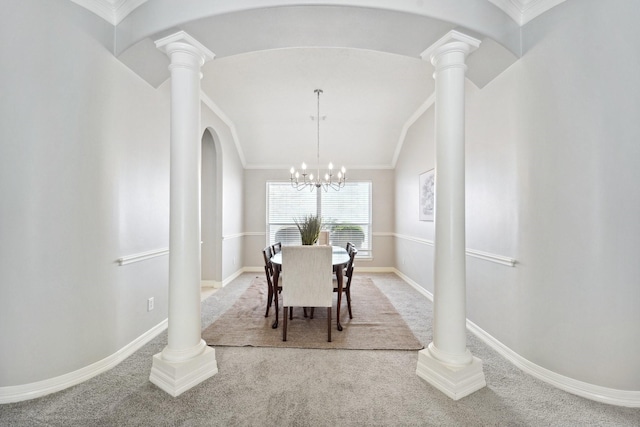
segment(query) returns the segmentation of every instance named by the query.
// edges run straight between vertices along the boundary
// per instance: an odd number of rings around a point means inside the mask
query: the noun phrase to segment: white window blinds
[[[299,233],[294,220],[310,214],[320,214],[323,220],[323,230],[330,231],[330,241],[332,245],[344,247],[349,240],[358,248],[358,257],[371,257],[371,203],[372,183],[367,181],[347,182],[346,186],[339,191],[329,190],[328,192],[320,191],[319,197],[316,190],[310,192],[305,190],[299,191],[291,187],[290,182],[267,182],[267,222],[268,244],[272,244],[279,241],[284,245],[297,245],[301,244]]]

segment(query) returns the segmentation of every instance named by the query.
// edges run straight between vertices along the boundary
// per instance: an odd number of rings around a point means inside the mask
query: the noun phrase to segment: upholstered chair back
[[[328,246],[320,246],[311,245],[307,246],[282,246],[282,268],[284,275],[282,282],[283,307],[331,307],[333,299],[332,266],[332,248]]]

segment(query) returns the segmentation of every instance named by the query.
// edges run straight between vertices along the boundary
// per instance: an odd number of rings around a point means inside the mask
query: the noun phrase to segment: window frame
[[[361,259],[373,259],[373,180],[350,180],[345,184],[366,184],[368,192],[367,196],[368,200],[367,207],[367,212],[368,222],[352,222],[344,223],[344,225],[357,225],[362,227],[365,231],[363,243],[367,242],[367,246],[359,248],[357,257]],[[270,222],[271,214],[270,185],[277,185],[290,186],[290,182],[282,180],[267,180],[265,187],[266,198],[265,215],[265,239],[267,245],[271,245],[280,239],[276,239],[276,232],[272,228],[275,226],[280,227],[295,226],[295,222]],[[308,212],[322,216],[323,203],[323,199],[322,195],[328,192],[321,189],[313,189],[316,193],[315,202],[315,212]],[[307,189],[298,191],[292,188],[295,193],[313,193]],[[329,192],[336,191],[329,188]],[[289,241],[287,244],[296,244]]]

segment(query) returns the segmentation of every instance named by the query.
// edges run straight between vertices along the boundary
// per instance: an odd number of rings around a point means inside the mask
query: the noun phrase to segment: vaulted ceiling
[[[217,57],[203,66],[202,95],[205,102],[214,108],[232,130],[236,146],[246,168],[287,168],[304,160],[315,165],[317,133],[315,88],[324,90],[320,100],[320,163],[343,164],[348,168],[393,168],[408,128],[433,101],[433,69],[429,61],[421,59],[421,53],[453,28],[482,40],[481,48],[469,57],[468,78],[479,87],[484,86],[519,57],[521,25],[564,0],[458,0],[446,2],[439,0],[374,0],[344,1],[265,0],[221,1],[193,0],[187,3],[163,0],[74,0],[115,25],[116,42],[115,55],[154,87],[168,79],[168,58],[154,46],[154,41],[179,30],[185,31],[214,53]]]

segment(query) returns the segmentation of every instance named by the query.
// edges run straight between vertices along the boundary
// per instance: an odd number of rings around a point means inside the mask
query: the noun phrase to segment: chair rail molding
[[[116,262],[121,266],[150,259],[161,256],[169,254],[169,248],[164,248],[140,253],[126,256],[117,259]]]
[[[263,236],[266,234],[263,232],[241,232],[243,233],[238,233],[223,235],[222,240],[228,240],[240,238],[248,236]]]
[[[472,257],[492,262],[511,267],[515,267],[517,260],[506,256],[494,254],[477,250],[466,248],[466,255]],[[434,246],[434,241],[427,239],[406,235],[395,233],[395,237],[401,239],[427,245],[430,246]]]
[[[391,232],[372,232],[372,236],[377,237],[395,237],[395,233]]]

